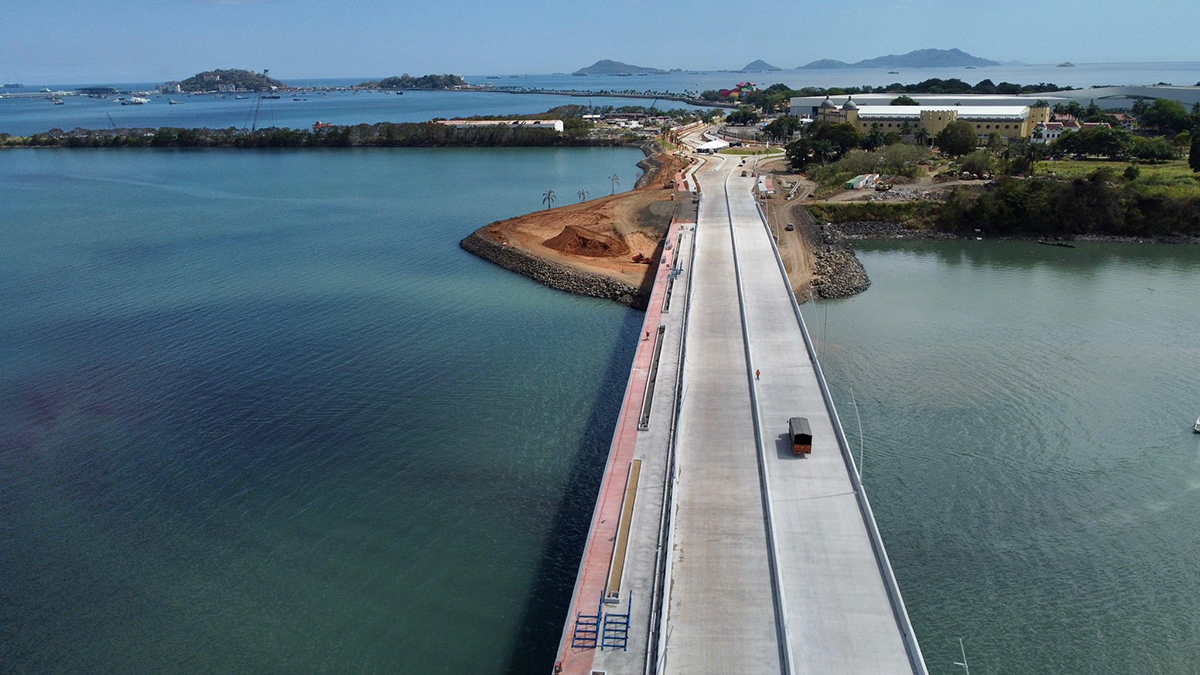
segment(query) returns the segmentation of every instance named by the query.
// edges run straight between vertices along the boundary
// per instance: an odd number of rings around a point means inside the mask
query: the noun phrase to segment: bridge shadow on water
[[[511,675],[523,675],[552,672],[563,627],[568,612],[576,578],[630,369],[645,315],[639,311],[628,311],[623,319],[618,341],[609,357],[600,385],[600,393],[592,407],[584,434],[575,453],[576,457],[538,562],[533,587],[519,621],[519,634],[504,671]]]

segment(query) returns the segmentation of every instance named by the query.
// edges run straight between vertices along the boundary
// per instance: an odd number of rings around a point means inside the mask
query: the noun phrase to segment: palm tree
[[[929,145],[930,136],[929,132],[923,127],[918,128],[914,135],[914,140],[923,145]]]
[[[615,188],[619,183],[619,177],[617,174],[613,174],[610,178],[612,185],[612,192],[609,194],[615,194]]]
[[[551,206],[556,199],[556,197],[553,190],[547,190],[543,196],[542,202],[546,204],[548,211],[551,207]]]
[[[589,193],[586,189],[580,189],[577,194],[580,202],[586,201],[587,197],[588,197]]]

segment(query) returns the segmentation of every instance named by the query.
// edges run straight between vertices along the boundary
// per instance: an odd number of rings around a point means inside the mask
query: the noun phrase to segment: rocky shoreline
[[[796,211],[805,238],[812,252],[814,268],[811,289],[821,299],[830,299],[850,297],[868,289],[871,282],[854,252],[837,230],[837,226],[831,226],[824,223],[818,224],[812,215],[805,209],[801,208]]]
[[[612,300],[643,310],[647,307],[650,295],[631,285],[606,276],[578,269],[566,264],[541,258],[527,251],[495,241],[481,233],[487,228],[480,228],[459,242],[459,246],[464,250],[498,266],[531,279],[551,288],[579,295]],[[635,145],[647,156],[636,164],[644,172],[635,185],[634,190],[647,185],[656,178],[664,163],[660,156],[666,151],[659,143],[652,141]]]
[[[911,228],[896,222],[852,221],[837,223],[818,223],[806,209],[798,209],[799,217],[803,224],[805,235],[813,251],[815,269],[812,289],[820,298],[827,299],[850,297],[868,289],[871,282],[849,242],[857,240],[954,240],[974,238],[951,233]],[[1093,235],[1073,237],[1068,241],[1083,242],[1184,244],[1200,244],[1200,238],[1180,236],[1148,238]],[[1041,238],[1031,237],[1006,237],[1005,240],[1037,241]]]
[[[648,296],[630,285],[608,277],[573,268],[563,264],[538,257],[520,249],[493,241],[476,231],[460,241],[460,248],[487,261],[531,279],[551,288],[579,295],[612,300],[644,310],[648,303]]]

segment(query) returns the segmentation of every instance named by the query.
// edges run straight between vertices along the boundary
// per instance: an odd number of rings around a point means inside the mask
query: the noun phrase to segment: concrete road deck
[[[764,522],[764,514],[732,246],[723,189],[724,179],[739,160],[716,156],[696,174],[704,193],[696,233],[696,259],[692,277],[693,293],[689,311],[686,360],[677,446],[679,479],[664,673],[757,675],[782,672]]]
[[[751,194],[754,178],[734,175],[729,180],[729,201],[743,290],[753,370],[762,371],[756,385],[774,519],[775,543],[783,590],[793,668],[795,674],[912,673],[912,668],[852,484],[848,467],[842,455],[791,303],[791,297]],[[793,456],[788,436],[788,417],[808,417],[813,431],[813,451],[808,457]]]

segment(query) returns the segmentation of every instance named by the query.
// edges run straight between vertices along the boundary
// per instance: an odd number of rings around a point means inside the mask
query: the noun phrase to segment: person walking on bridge
[[[755,377],[756,381],[759,380],[761,373],[761,371],[756,369],[755,373]]]

